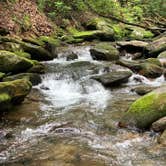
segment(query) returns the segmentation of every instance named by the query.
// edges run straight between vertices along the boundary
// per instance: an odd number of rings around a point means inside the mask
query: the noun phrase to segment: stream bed
[[[118,127],[118,122],[133,101],[140,97],[136,93],[132,91],[133,87],[141,85],[159,86],[165,81],[163,76],[154,80],[149,80],[142,76],[135,74],[132,75],[127,83],[122,84],[121,86],[110,88],[106,88],[100,83],[95,80],[91,79],[92,76],[99,75],[103,73],[116,71],[118,70],[122,71],[127,69],[108,62],[93,61],[89,51],[90,46],[70,46],[59,51],[58,58],[45,63],[47,70],[46,74],[42,75],[42,83],[32,89],[32,97],[36,99],[32,104],[27,101],[20,108],[3,115],[0,125],[0,165],[9,166],[9,165],[16,166],[166,166],[166,149],[157,143],[158,132],[148,131],[143,132],[132,129],[122,129]],[[66,59],[66,53],[70,51],[76,53],[79,59],[68,61]],[[142,81],[137,81],[138,76]]]

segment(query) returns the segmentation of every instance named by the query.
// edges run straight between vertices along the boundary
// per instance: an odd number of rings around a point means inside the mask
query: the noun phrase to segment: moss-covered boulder
[[[108,87],[109,86],[117,86],[128,81],[128,79],[132,74],[132,72],[128,71],[111,71],[113,72],[103,74],[98,76],[94,76],[90,78],[98,81],[102,83],[103,85]]]
[[[146,48],[148,51],[149,57],[157,57],[161,52],[166,51],[166,37],[165,36],[160,38],[159,38],[155,40],[150,43],[149,42],[149,46],[148,44]]]
[[[24,99],[29,93],[32,87],[32,85],[28,80],[24,79],[20,79],[18,80],[6,82],[1,82],[0,85],[0,110],[6,109],[8,108],[8,104],[10,105],[17,104],[21,103]],[[5,105],[6,103],[6,107]]]
[[[98,60],[102,60],[111,61],[119,59],[119,51],[113,46],[109,43],[99,43],[98,45],[97,43],[95,47],[94,45],[94,47],[90,49],[90,53],[91,53],[93,59]]]
[[[18,73],[26,71],[28,69],[33,66],[33,64],[30,60],[26,59],[27,58],[20,57],[13,53],[8,51],[0,51],[0,71],[6,73],[12,72],[13,73]]]
[[[3,81],[7,82],[8,81],[13,81],[19,79],[25,79],[31,82],[33,84],[31,85],[36,85],[40,83],[41,83],[41,78],[39,74],[33,73],[20,73],[22,74],[11,75],[13,76],[8,76],[4,78],[3,77]]]
[[[150,127],[151,124],[161,118],[165,116],[166,116],[166,86],[164,86],[162,87],[157,89],[140,98],[133,103],[130,107],[128,111],[125,113],[120,122],[119,125],[124,127],[130,125],[128,126],[137,127],[143,129]]]
[[[136,40],[140,40],[146,38],[151,38],[155,35],[150,31],[146,30],[143,28],[138,27],[134,26],[128,26],[127,28],[130,32],[129,38],[130,37],[132,39]]]
[[[144,60],[143,59],[142,62],[147,62],[161,67],[162,65],[159,59],[155,58],[148,58]],[[141,62],[141,61],[140,61],[140,62]]]

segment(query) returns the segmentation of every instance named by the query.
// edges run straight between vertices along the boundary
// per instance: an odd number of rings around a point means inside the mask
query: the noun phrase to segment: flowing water
[[[165,148],[156,143],[158,134],[151,131],[141,132],[136,130],[122,129],[118,128],[117,124],[120,119],[131,103],[140,97],[130,90],[135,86],[142,85],[159,86],[165,81],[163,76],[155,80],[151,80],[139,75],[133,74],[128,83],[126,83],[117,88],[106,88],[97,81],[90,79],[92,75],[99,75],[106,72],[112,72],[115,70],[126,70],[125,68],[105,62],[100,62],[92,60],[89,52],[90,46],[71,46],[61,50],[57,59],[45,63],[47,67],[47,73],[42,76],[42,83],[33,88],[33,97],[40,100],[32,103],[25,102],[23,105],[15,110],[3,115],[0,125],[0,165],[25,166],[143,166],[166,166],[165,158],[166,154]],[[66,53],[72,50],[78,55],[78,60],[66,61]],[[140,82],[136,78],[143,80]]]

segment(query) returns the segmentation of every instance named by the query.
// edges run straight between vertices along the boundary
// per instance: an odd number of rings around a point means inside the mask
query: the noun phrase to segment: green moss
[[[140,40],[144,38],[151,38],[155,35],[150,31],[148,31],[142,28],[138,27],[130,27],[129,29],[132,31],[130,35],[131,40],[132,39],[136,39]]]
[[[5,73],[0,72],[0,81],[5,75]]]
[[[4,103],[2,102],[10,101],[11,100],[11,96],[10,98],[9,94],[5,93],[1,93],[0,96],[0,104]]]
[[[31,55],[28,53],[20,51],[13,52],[15,53],[15,54],[21,57],[28,58],[26,59],[31,59]]]
[[[166,58],[166,51],[165,51],[161,53],[160,53],[158,57],[159,59],[162,58],[162,59]]]
[[[162,66],[160,61],[156,58],[149,58],[145,60],[145,61],[153,64],[161,67]]]
[[[41,36],[37,39],[40,41],[44,43],[48,43],[54,45],[55,46],[59,46],[60,45],[60,41],[59,40],[52,37],[46,36]]]
[[[153,122],[164,116],[166,116],[166,102],[165,97],[166,99],[166,94],[165,89],[160,89],[162,90],[157,90],[150,93],[142,97],[134,102],[129,109],[122,119],[122,123],[126,123],[130,125],[135,125],[140,128],[146,128],[150,126]]]

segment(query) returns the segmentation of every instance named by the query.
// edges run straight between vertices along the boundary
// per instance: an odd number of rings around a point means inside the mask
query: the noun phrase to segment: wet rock
[[[35,45],[28,43],[24,43],[23,42],[22,47],[24,51],[29,53],[30,54],[32,59],[34,60],[43,61],[52,60],[54,57],[52,54],[42,47],[40,46]]]
[[[129,41],[123,41],[117,42],[117,45],[121,47],[119,48],[126,50],[128,52],[133,52],[131,53],[135,52],[139,52],[143,53],[143,51],[147,48],[145,47],[149,44],[146,42],[145,42],[137,40],[133,40]]]
[[[152,124],[152,129],[157,132],[162,131],[166,129],[166,117],[164,117],[158,120]]]
[[[31,89],[32,86],[30,82],[24,79],[20,79],[18,80],[7,82],[1,82],[0,85],[0,110],[2,110],[8,108],[8,105],[13,104],[17,104],[21,103],[24,99],[29,93]]]
[[[50,90],[48,89],[50,88],[43,85],[39,87],[41,88],[40,89],[46,90]]]
[[[158,139],[158,143],[164,145],[162,146],[166,146],[166,130],[164,130],[164,131]]]
[[[37,84],[41,83],[41,78],[39,74],[33,73],[20,73],[22,74],[18,74],[10,76],[3,78],[3,81],[11,81],[19,79],[26,79],[32,83],[32,85],[39,85]]]
[[[155,58],[149,58],[141,61],[140,59],[140,62],[146,62],[156,65],[160,67],[162,66],[161,61],[160,63],[159,59]]]
[[[97,76],[95,76],[91,77],[91,78],[96,80],[100,82],[105,86],[116,86],[123,83],[128,81],[128,79],[132,74],[132,72],[128,71],[115,71],[108,73]]]
[[[162,52],[166,50],[166,37],[164,37],[166,36],[162,37],[158,39],[155,40],[148,45],[147,45],[146,49],[150,52],[148,53],[150,57],[156,57]]]
[[[139,66],[141,66],[141,70],[139,70],[139,74],[143,75],[144,76],[149,78],[153,78],[160,77],[163,73],[163,69],[160,67],[154,64],[150,63],[143,63]]]
[[[156,87],[144,86],[141,86],[137,87],[131,90],[134,91],[139,95],[144,95],[154,90],[155,88],[156,90]]]
[[[164,51],[160,53],[157,58],[162,59],[166,59],[166,51]]]
[[[125,60],[120,60],[116,62],[118,63],[117,64],[127,67],[132,70],[132,71],[140,74],[146,77],[151,78],[155,78],[161,76],[163,72],[163,69],[159,66],[155,64],[153,64],[154,62],[152,63],[144,61],[135,61],[131,60],[133,61]],[[156,61],[155,62],[156,64]]]
[[[98,60],[102,60],[111,61],[119,59],[119,51],[113,46],[109,43],[100,43],[98,44],[92,48],[90,50],[91,56],[92,54],[93,59]]]
[[[166,99],[165,101],[166,95],[166,86],[161,87],[149,93],[135,101],[130,107],[129,109],[124,115],[121,120],[119,124],[121,126],[128,126],[137,127],[143,129],[150,127],[151,124],[157,120],[165,116],[166,116]]]
[[[0,71],[6,73],[10,72],[15,73],[23,72],[27,70],[28,69],[33,66],[33,63],[29,60],[25,58],[17,56],[17,55],[11,52],[7,51],[0,51]]]
[[[43,64],[39,62],[34,60],[32,61],[33,65],[30,69],[27,70],[27,72],[32,73],[44,74],[46,69],[44,64]]]
[[[69,61],[73,60],[78,59],[78,55],[73,52],[72,53],[67,55],[67,58],[66,56],[67,61]]]

